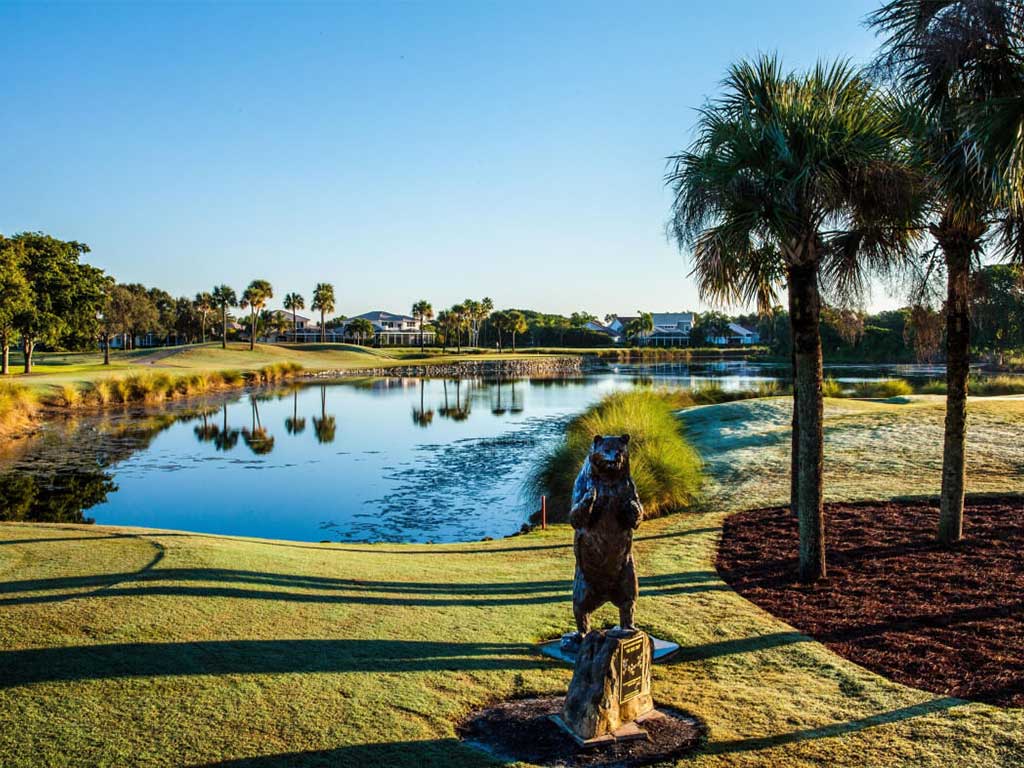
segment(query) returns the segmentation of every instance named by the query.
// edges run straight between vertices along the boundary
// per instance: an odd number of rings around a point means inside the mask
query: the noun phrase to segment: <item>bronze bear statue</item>
[[[621,629],[634,630],[635,606],[638,595],[638,584],[632,550],[633,533],[643,518],[644,511],[630,474],[629,449],[630,436],[626,434],[620,437],[595,435],[590,452],[575,482],[570,513],[570,522],[574,529],[574,548],[576,563],[573,593],[573,607],[577,630],[575,636],[567,636],[565,646],[576,646],[589,631],[591,613],[605,603],[612,602],[619,610]]]

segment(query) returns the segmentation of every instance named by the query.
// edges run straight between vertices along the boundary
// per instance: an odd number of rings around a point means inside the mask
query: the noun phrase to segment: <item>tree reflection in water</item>
[[[217,450],[225,452],[232,450],[237,445],[239,438],[239,429],[229,428],[228,424],[227,403],[223,403],[223,425],[220,431],[214,438],[214,445]]]
[[[0,475],[0,520],[13,521],[87,523],[94,522],[83,515],[83,511],[106,501],[107,495],[117,489],[110,475],[98,468],[91,470],[63,468],[59,471],[37,476],[17,471]]]
[[[335,440],[336,426],[336,419],[334,415],[327,415],[326,410],[326,385],[321,385],[321,418],[313,417],[314,430],[319,443],[324,444],[331,443]]]
[[[275,440],[261,424],[258,407],[258,396],[252,395],[250,400],[252,415],[252,428],[242,428],[242,436],[246,444],[255,455],[266,455],[273,451]]]
[[[434,413],[433,409],[425,409],[424,396],[425,381],[420,378],[420,401],[418,410],[414,405],[412,411],[412,417],[413,423],[421,427],[428,427],[433,421]]]
[[[291,417],[286,417],[285,422],[286,431],[290,434],[301,434],[306,429],[306,418],[298,416],[297,410],[298,386],[292,389],[293,399],[293,413]]]

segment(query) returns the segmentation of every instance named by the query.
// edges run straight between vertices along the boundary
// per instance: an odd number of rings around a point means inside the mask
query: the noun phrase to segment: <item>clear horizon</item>
[[[777,5],[734,0],[701,7],[699,15],[671,3],[645,3],[643,13],[608,4],[185,5],[5,5],[0,10],[8,44],[0,54],[8,119],[0,154],[7,181],[0,193],[0,233],[37,230],[90,244],[88,260],[125,282],[140,282],[186,296],[224,282],[240,290],[254,277],[271,280],[277,307],[290,290],[309,297],[316,281],[334,282],[339,313],[352,315],[373,309],[407,313],[413,300],[426,297],[438,309],[465,298],[491,296],[497,308],[519,307],[559,313],[703,310],[682,255],[664,237],[671,198],[663,183],[666,157],[688,144],[697,108],[714,95],[729,63],[765,51],[776,51],[790,68],[806,67],[819,58],[868,59],[876,43],[861,21],[877,2],[825,4],[800,0]],[[878,287],[867,307],[880,310],[904,303]]]

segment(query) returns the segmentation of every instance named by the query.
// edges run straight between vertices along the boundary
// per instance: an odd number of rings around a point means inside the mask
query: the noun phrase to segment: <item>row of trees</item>
[[[701,110],[695,142],[672,160],[667,181],[675,193],[670,228],[679,246],[692,251],[693,271],[703,298],[719,302],[756,302],[763,312],[774,306],[779,289],[786,286],[795,385],[794,392],[791,499],[800,529],[800,579],[809,582],[826,576],[823,505],[822,366],[821,315],[824,295],[840,306],[857,303],[871,274],[910,276],[923,303],[930,297],[936,277],[945,275],[945,351],[948,389],[938,539],[948,545],[962,538],[965,467],[966,400],[970,353],[970,278],[986,250],[1019,260],[1024,256],[1024,164],[1020,139],[1024,125],[1024,4],[1019,0],[891,0],[870,17],[870,25],[882,36],[882,47],[873,68],[861,72],[845,62],[820,64],[806,73],[786,72],[776,58],[768,56],[734,65],[723,84],[723,93]]]

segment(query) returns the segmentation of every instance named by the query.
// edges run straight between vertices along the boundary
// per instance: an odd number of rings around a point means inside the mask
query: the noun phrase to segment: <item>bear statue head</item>
[[[628,447],[631,437],[627,434],[620,436],[609,436],[595,435],[590,454],[590,460],[592,471],[604,476],[629,475],[629,452]]]

